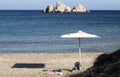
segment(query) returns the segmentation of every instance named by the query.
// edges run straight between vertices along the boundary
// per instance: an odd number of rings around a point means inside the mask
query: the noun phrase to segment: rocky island
[[[86,9],[82,4],[78,4],[73,7],[72,9],[68,6],[61,2],[57,2],[56,5],[57,6],[50,5],[46,6],[48,7],[44,9],[43,12],[47,13],[58,12],[62,13],[65,12],[77,12],[88,13],[90,11]]]

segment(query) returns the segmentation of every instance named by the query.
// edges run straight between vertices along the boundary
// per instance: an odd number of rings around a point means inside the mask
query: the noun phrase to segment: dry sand
[[[22,54],[24,53],[16,54],[15,53],[9,54],[0,54],[0,77],[64,77],[68,75],[84,71],[85,70],[89,67],[92,66],[93,63],[95,59],[98,55],[103,54],[101,53],[93,52],[95,53],[82,53],[82,64],[81,71],[75,72],[70,72],[69,69],[70,71],[73,67],[75,62],[79,60],[78,57],[78,53],[49,53],[51,54],[45,53],[32,53],[28,54],[26,53]],[[63,75],[51,75],[47,73],[51,70],[56,70],[59,69],[64,69],[63,71]],[[43,64],[45,65],[45,67],[41,68],[40,68],[42,63]]]

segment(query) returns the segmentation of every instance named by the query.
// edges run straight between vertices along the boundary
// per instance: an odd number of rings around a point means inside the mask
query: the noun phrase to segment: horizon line
[[[17,11],[22,10],[27,10],[25,11],[30,10],[37,10],[41,11],[43,9],[0,9],[0,10],[4,10],[2,11],[7,10],[12,10],[10,11],[15,10],[19,10]],[[116,10],[118,9],[110,9],[112,10],[108,9],[91,9],[91,11],[95,11],[93,10],[100,11],[98,10],[102,11],[100,10],[105,11],[119,11],[120,9]]]

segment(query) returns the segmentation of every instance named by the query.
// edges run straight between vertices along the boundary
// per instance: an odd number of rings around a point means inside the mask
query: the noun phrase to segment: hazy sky
[[[120,10],[120,0],[0,0],[0,10],[6,10],[4,9],[9,10],[27,10],[25,9],[32,10],[40,10],[44,8],[46,8],[47,5],[51,4],[55,5],[57,1],[61,1],[72,8],[74,5],[82,3],[80,4],[83,4],[87,9],[94,10]]]

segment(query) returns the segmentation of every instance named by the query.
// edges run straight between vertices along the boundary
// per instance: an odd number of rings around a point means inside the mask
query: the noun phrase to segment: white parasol
[[[81,50],[80,43],[82,38],[99,38],[101,37],[93,34],[91,34],[81,31],[79,31],[75,33],[72,33],[61,35],[62,38],[78,38],[79,40],[79,62],[81,63],[82,62],[81,57]]]

